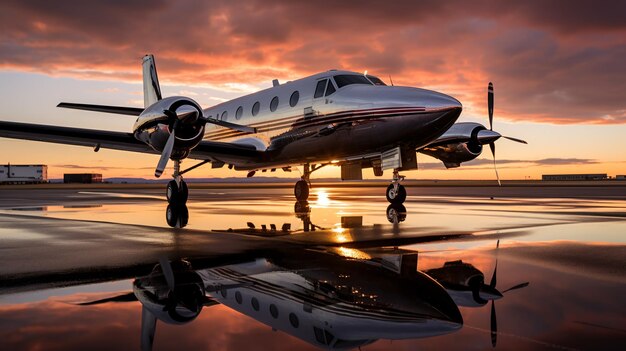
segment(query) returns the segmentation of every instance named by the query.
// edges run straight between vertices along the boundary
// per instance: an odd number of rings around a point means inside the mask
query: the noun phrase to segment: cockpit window
[[[376,85],[385,86],[387,85],[382,81],[382,80],[377,77],[369,75],[367,75],[367,77],[370,81]]]
[[[354,84],[361,84],[372,85],[372,81],[371,83],[365,76],[361,75],[335,75],[334,79],[339,89],[347,85]]]
[[[314,98],[318,98],[323,96],[324,94],[325,89],[327,81],[329,81],[326,79],[324,79],[319,81],[318,80],[314,95]]]
[[[332,81],[329,80],[326,90],[325,96],[328,96],[334,93],[336,90],[332,82]]]
[[[316,340],[320,343],[324,345],[330,345],[334,339],[334,337],[329,331],[320,329],[321,328],[313,327]]]

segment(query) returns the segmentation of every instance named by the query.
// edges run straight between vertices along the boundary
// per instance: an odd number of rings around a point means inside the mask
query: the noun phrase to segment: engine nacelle
[[[418,151],[441,160],[447,168],[452,168],[459,167],[461,163],[476,159],[482,152],[483,146],[486,142],[492,140],[483,136],[484,132],[479,136],[479,132],[484,131],[490,132],[481,124],[468,122],[469,123],[458,123],[454,125],[432,144]]]
[[[202,110],[198,103],[191,99],[186,97],[175,96],[162,99],[145,109],[140,115],[135,123],[133,128],[135,138],[145,143],[158,152],[162,151],[177,120],[176,127],[176,136],[173,151],[171,155],[171,159],[182,159],[188,156],[189,152],[200,143],[204,135],[205,123],[201,118],[203,114]]]

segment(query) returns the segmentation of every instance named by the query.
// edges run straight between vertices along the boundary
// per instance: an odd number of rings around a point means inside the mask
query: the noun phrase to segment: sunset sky
[[[626,1],[366,1],[288,1],[268,0],[230,1],[130,0],[92,1],[4,0],[0,14],[0,120],[122,131],[130,131],[135,118],[54,108],[59,101],[135,106],[142,107],[141,58],[146,52],[155,54],[164,95],[187,95],[206,107],[271,86],[271,79],[286,81],[334,68],[368,72],[399,85],[422,87],[452,95],[461,101],[465,110],[458,121],[476,121],[487,125],[486,86],[492,80],[495,87],[495,127],[500,133],[528,140],[529,146],[501,140],[497,143],[500,175],[503,179],[539,178],[546,173],[591,173],[626,174]],[[48,164],[50,178],[61,177],[64,172],[98,172],[107,177],[151,177],[159,156],[103,150],[96,154],[89,148],[0,139],[0,164]],[[405,172],[410,179],[494,179],[490,153],[486,150],[478,159],[454,170],[446,170],[439,161],[419,154],[420,171]],[[190,177],[246,176],[243,172],[205,168],[189,173]],[[314,177],[339,176],[337,167],[315,173]],[[274,175],[294,177],[293,173]]]

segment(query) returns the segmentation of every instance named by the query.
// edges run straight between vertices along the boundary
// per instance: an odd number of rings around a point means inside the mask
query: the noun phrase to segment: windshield
[[[347,85],[354,84],[361,84],[372,85],[372,84],[365,76],[361,75],[335,75],[334,79],[339,89]]]
[[[369,75],[367,75],[367,77],[370,81],[376,85],[385,86],[387,85],[382,81],[382,80],[377,77]]]

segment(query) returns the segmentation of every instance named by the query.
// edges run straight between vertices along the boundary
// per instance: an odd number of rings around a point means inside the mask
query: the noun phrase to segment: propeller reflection
[[[497,282],[497,257],[499,246],[499,239],[496,246],[494,270],[489,284],[485,284],[485,277],[483,273],[471,264],[463,262],[462,260],[446,262],[443,267],[426,270],[425,272],[444,286],[457,305],[467,307],[480,307],[485,305],[491,300],[491,336],[492,346],[495,347],[497,342],[497,322],[495,304],[495,300],[502,298],[504,293],[521,288],[527,287],[529,282],[520,283],[501,292],[496,288]]]

